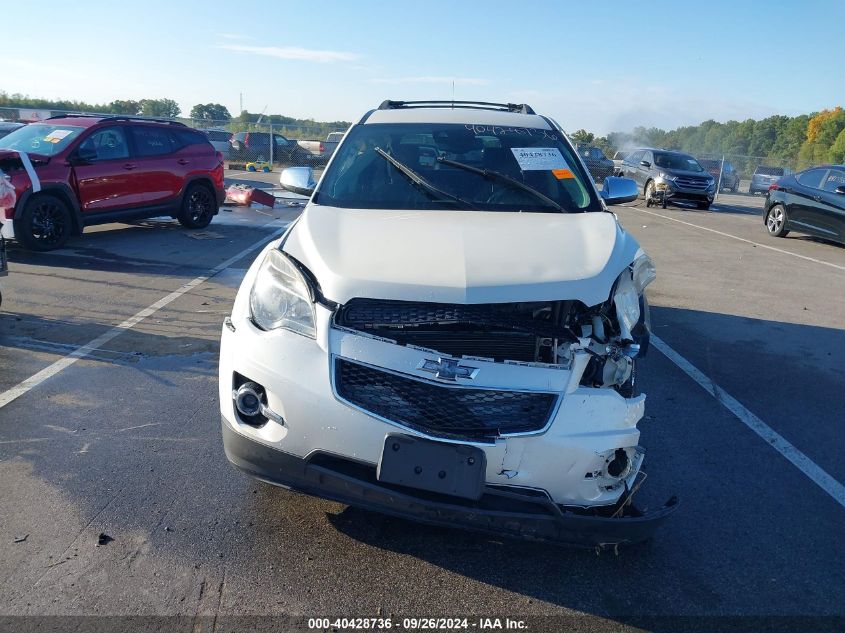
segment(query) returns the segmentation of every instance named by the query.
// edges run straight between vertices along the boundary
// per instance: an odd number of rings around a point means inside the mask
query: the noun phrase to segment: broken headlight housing
[[[250,312],[253,322],[260,328],[266,331],[283,328],[311,338],[316,338],[315,321],[314,294],[310,284],[293,261],[278,250],[270,250],[262,263],[250,293]]]
[[[631,266],[622,272],[616,282],[613,300],[620,329],[620,335],[623,340],[632,340],[631,332],[639,321],[641,316],[640,297],[643,293],[647,285],[651,283],[656,277],[655,267],[651,259],[644,253],[635,259]]]

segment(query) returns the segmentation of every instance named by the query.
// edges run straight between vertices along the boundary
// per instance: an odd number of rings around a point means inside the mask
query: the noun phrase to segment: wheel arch
[[[77,236],[81,235],[85,224],[83,215],[76,196],[72,190],[68,185],[61,183],[47,183],[42,185],[39,192],[34,192],[31,188],[26,190],[21,196],[15,208],[14,220],[19,220],[26,206],[33,197],[45,194],[52,195],[63,201],[67,206],[70,211],[73,225],[71,234]]]
[[[214,212],[215,216],[219,211],[219,207],[222,201],[213,181],[209,175],[199,174],[188,178],[187,178],[181,193],[179,206],[180,210],[185,201],[185,198],[190,188],[194,185],[198,185],[206,187],[215,199],[218,207]]]

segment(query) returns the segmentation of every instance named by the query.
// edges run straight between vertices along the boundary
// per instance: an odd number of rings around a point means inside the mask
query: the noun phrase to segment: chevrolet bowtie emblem
[[[426,359],[420,362],[418,369],[435,374],[435,377],[444,380],[456,381],[458,378],[470,380],[474,379],[479,372],[479,368],[470,366],[461,365],[459,360],[439,358],[435,360]]]

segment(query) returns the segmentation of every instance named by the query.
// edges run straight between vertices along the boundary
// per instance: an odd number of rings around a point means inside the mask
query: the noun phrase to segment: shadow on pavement
[[[106,225],[71,239],[64,248],[44,253],[29,251],[12,241],[8,244],[8,254],[11,265],[17,264],[96,271],[176,276],[189,278],[206,271],[225,257],[215,255],[219,247],[235,242],[247,247],[272,231],[261,224],[246,225],[214,222],[202,231],[186,230],[174,220],[146,220],[129,225]],[[198,245],[205,245],[201,252],[196,253]],[[226,254],[233,254],[230,247]],[[13,268],[10,275],[16,274]]]

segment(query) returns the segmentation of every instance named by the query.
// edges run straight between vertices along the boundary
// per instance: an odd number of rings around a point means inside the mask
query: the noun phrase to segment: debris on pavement
[[[261,189],[241,184],[235,184],[227,188],[226,193],[226,203],[233,203],[239,206],[250,206],[254,203],[260,204],[272,208],[275,204],[276,198],[271,194]]]
[[[98,536],[97,547],[105,545],[114,540],[114,538],[107,534],[102,531]]]
[[[21,543],[26,541],[29,535],[25,534],[26,535],[18,535],[14,537],[14,543]]]
[[[190,232],[185,232],[184,235],[191,238],[199,240],[220,239],[224,237],[222,234],[211,231],[192,231]]]

